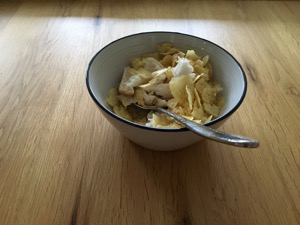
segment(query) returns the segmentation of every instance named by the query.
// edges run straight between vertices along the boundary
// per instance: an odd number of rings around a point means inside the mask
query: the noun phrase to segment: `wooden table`
[[[2,1],[0,3],[0,225],[92,225],[151,225],[220,225],[224,224],[251,225],[296,225],[300,224],[300,18],[300,2],[265,2],[247,1],[237,2],[223,1],[219,2],[142,0],[138,1],[27,1]],[[139,32],[156,30],[175,31],[196,35],[212,41],[225,48],[237,58],[245,69],[248,81],[248,91],[244,103],[221,129],[261,140],[261,147],[255,150],[246,150],[205,140],[185,149],[173,152],[155,152],[144,149],[132,143],[118,133],[104,118],[88,94],[85,82],[87,65],[93,54],[110,42],[126,35]]]

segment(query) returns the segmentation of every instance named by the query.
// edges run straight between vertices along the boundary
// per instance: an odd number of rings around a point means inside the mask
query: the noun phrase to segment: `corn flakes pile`
[[[109,95],[107,102],[112,108],[115,113],[125,119],[151,127],[160,128],[180,128],[183,126],[166,115],[156,112],[144,113],[131,105],[136,103],[142,106],[157,106],[166,108],[170,111],[186,118],[200,124],[206,123],[217,117],[224,104],[224,98],[219,94],[223,88],[217,83],[212,80],[212,69],[209,63],[209,55],[202,57],[196,54],[194,50],[189,50],[185,53],[178,49],[168,42],[157,46],[156,52],[141,57],[133,58],[130,66],[124,68],[122,79],[118,88],[114,88],[109,91]]]

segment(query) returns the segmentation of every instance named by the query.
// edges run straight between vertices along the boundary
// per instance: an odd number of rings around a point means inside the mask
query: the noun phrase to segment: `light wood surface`
[[[94,224],[115,225],[219,225],[226,224],[249,225],[300,225],[300,39],[300,2],[214,1],[151,1],[147,0],[131,1],[7,1],[1,0],[0,5],[0,225],[89,225]],[[261,147],[251,151],[208,141],[203,141],[185,149],[173,152],[156,152],[143,149],[124,138],[108,123],[94,104],[87,91],[85,81],[87,65],[91,57],[106,44],[123,36],[138,32],[156,30],[175,31],[196,35],[215,42],[229,51],[239,60],[246,72],[248,81],[248,91],[245,101],[235,114],[223,125],[222,130],[260,139]]]

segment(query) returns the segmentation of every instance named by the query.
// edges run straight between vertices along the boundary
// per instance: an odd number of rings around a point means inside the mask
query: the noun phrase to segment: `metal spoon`
[[[144,110],[151,110],[166,114],[175,120],[180,123],[193,132],[201,136],[209,139],[215,141],[226,144],[240,147],[251,148],[257,148],[259,145],[259,141],[227,133],[217,130],[211,128],[207,126],[196,123],[184,118],[169,111],[163,108],[158,107],[154,106],[143,106],[136,104],[134,104],[135,106]]]

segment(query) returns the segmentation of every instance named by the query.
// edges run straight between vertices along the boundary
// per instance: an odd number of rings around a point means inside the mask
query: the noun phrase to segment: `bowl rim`
[[[90,95],[96,104],[100,108],[109,115],[118,120],[129,125],[139,128],[153,131],[166,132],[185,132],[190,130],[186,128],[157,128],[149,127],[129,121],[116,115],[116,114],[109,110],[100,103],[94,94],[91,88],[90,81],[89,76],[90,78],[90,69],[94,61],[97,57],[103,50],[117,42],[121,41],[121,40],[130,38],[136,36],[142,35],[165,34],[172,34],[186,36],[198,39],[209,43],[219,48],[230,56],[235,62],[240,69],[242,73],[243,83],[244,81],[244,87],[243,92],[238,102],[230,111],[223,115],[207,123],[202,124],[206,126],[210,126],[222,121],[230,117],[240,106],[244,99],[246,95],[247,89],[247,80],[245,72],[241,65],[238,61],[232,54],[222,47],[209,40],[193,35],[185,33],[180,32],[164,31],[151,31],[147,32],[142,32],[130,34],[117,39],[107,44],[103,47],[97,52],[93,56],[88,64],[86,75],[86,83],[88,91]]]

